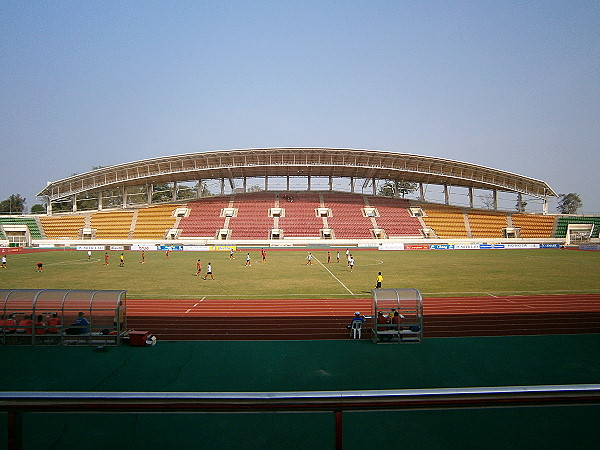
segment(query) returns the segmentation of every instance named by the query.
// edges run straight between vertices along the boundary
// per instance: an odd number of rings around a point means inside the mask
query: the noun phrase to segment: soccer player
[[[234,252],[232,248],[230,248],[229,259],[232,260],[234,259]]]
[[[91,255],[92,255],[91,251],[88,250],[87,254],[88,258],[89,261],[91,259]]]
[[[376,280],[376,288],[379,289],[383,286],[382,285],[383,277],[381,272],[379,272],[377,277]]]
[[[307,256],[307,263],[305,264],[309,265],[312,265],[312,262],[313,256],[311,252],[309,252]]]
[[[7,259],[5,255],[3,255],[1,259],[1,267],[4,269],[8,268],[7,267]]]
[[[144,264],[145,262],[145,252],[146,251],[142,250],[141,257],[141,263]]]
[[[105,258],[104,265],[108,265],[109,264],[108,260],[109,262],[109,255],[106,251],[105,254]]]
[[[327,263],[329,264],[331,261],[331,255],[329,251],[327,253]]]
[[[200,276],[201,271],[202,269],[201,265],[201,261],[199,258],[197,261],[197,271],[196,276]]]
[[[266,261],[266,252],[263,247],[261,250],[262,262],[263,263],[267,262]]]
[[[120,256],[120,261],[119,265],[120,267],[124,267],[124,255],[122,252]]]
[[[338,250],[337,253],[336,258],[338,264],[340,261],[340,253]]]
[[[212,266],[210,262],[209,262],[207,266],[207,272],[204,277],[203,279],[206,280],[208,275],[210,275],[211,279],[215,280],[212,272]]]
[[[43,263],[41,262],[39,262],[35,265],[37,265],[37,272],[42,272],[43,270]]]
[[[352,255],[350,253],[348,261],[348,265],[350,269],[351,273],[353,271],[354,263],[354,259]]]
[[[251,260],[249,252],[247,254],[245,266],[251,266]]]

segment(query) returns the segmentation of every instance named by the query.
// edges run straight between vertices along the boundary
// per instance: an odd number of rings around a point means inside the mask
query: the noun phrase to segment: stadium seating
[[[384,229],[388,237],[413,236],[421,236],[420,230],[421,224],[417,218],[411,216],[408,210],[410,206],[409,201],[402,199],[397,199],[386,197],[369,196],[368,201],[370,206],[377,208],[379,215],[376,219],[378,227]]]
[[[443,238],[467,238],[468,234],[463,213],[459,208],[448,206],[428,204],[418,204],[425,212],[423,219],[428,227],[432,228],[438,237]]]
[[[190,212],[187,217],[182,217],[178,226],[181,231],[180,237],[198,237],[215,238],[219,229],[223,228],[225,220],[221,215],[223,208],[229,207],[230,197],[209,197],[190,202],[187,205]]]
[[[512,226],[516,228],[520,228],[520,238],[551,238],[553,232],[555,220],[555,216],[550,216],[527,214],[512,214]]]
[[[30,235],[34,239],[38,239],[42,238],[42,235],[35,218],[27,217],[18,217],[11,216],[7,217],[0,217],[0,223],[4,224],[25,225],[28,227]]]
[[[234,202],[233,206],[237,209],[237,215],[230,218],[229,227],[231,231],[231,238],[246,239],[268,239],[274,222],[272,217],[269,217],[269,209],[275,206],[275,194],[271,192],[259,192],[239,195],[234,196]]]
[[[371,229],[375,228],[371,218],[363,216],[363,209],[365,206],[363,195],[357,195],[341,193],[323,193],[324,206],[330,208],[332,214],[327,220],[329,228],[333,229],[335,238],[374,238]]]
[[[40,217],[39,219],[45,235],[48,239],[75,239],[79,237],[79,231],[85,227],[86,215],[63,215],[61,216],[54,216]]]
[[[98,212],[91,215],[91,228],[96,230],[95,235],[97,239],[112,238],[123,239],[127,239],[130,233],[134,212],[132,211],[112,211],[110,212]]]
[[[279,194],[279,207],[285,209],[285,216],[279,218],[279,228],[283,229],[284,237],[320,237],[321,230],[323,227],[323,219],[317,216],[317,210],[320,206],[319,194],[312,192],[283,192]]]
[[[559,217],[558,220],[555,237],[560,238],[566,237],[567,230],[569,224],[594,224],[594,229],[591,238],[598,238],[600,229],[600,217],[596,217],[588,216],[590,217],[576,216],[568,216],[566,217]]]
[[[173,215],[173,211],[179,205],[173,205],[169,204],[165,205],[152,206],[145,208],[139,209],[135,223],[135,227],[133,237],[135,239],[162,238],[164,237],[167,230],[173,228],[176,219]]]
[[[503,229],[507,227],[507,219],[505,213],[498,213],[482,211],[469,210],[467,214],[472,237],[475,238],[484,237],[503,238]]]

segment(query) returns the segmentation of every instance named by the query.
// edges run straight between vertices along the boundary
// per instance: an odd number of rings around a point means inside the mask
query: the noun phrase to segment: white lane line
[[[327,272],[345,288],[351,295],[356,295],[346,286],[321,262],[318,258],[314,258]]]
[[[206,297],[207,296],[203,297],[190,308],[187,310],[186,310],[184,314],[187,314],[188,313],[194,308],[201,302],[206,298]]]

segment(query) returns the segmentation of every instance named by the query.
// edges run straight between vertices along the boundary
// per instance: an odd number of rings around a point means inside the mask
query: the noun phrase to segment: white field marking
[[[534,307],[524,304],[526,305],[519,304],[519,303],[509,299],[506,299],[507,302],[519,305],[520,306],[524,306],[531,309],[534,309]]]
[[[351,295],[356,295],[346,286],[329,270],[318,258],[314,258],[327,272],[347,290]]]
[[[186,310],[184,314],[187,314],[188,313],[194,308],[207,297],[205,296],[206,297],[202,297],[202,299],[201,299],[192,306],[192,308],[190,308],[187,310]]]
[[[568,294],[570,293],[583,294],[587,293],[580,290],[574,289],[576,290],[551,290],[519,291],[515,290],[507,291],[502,291],[496,292],[496,296],[517,295],[529,295],[550,294],[548,295],[557,294]],[[489,293],[480,291],[457,291],[453,292],[421,292],[422,295],[443,295],[447,296],[452,294],[456,295],[465,294],[484,294],[489,295]],[[600,289],[586,289],[586,291],[591,292],[600,292]]]
[[[491,293],[486,292],[487,295],[492,297],[494,298],[498,298],[498,296]]]
[[[64,265],[75,264],[84,264],[89,262],[90,261],[100,262],[102,260],[100,259],[96,259],[96,258],[88,260],[87,257],[86,259],[74,260],[70,261],[66,261],[50,263],[44,263],[44,266]]]

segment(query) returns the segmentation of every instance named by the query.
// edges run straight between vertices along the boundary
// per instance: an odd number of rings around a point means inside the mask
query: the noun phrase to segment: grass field
[[[313,266],[306,265],[306,250],[267,250],[267,263],[261,263],[260,251],[251,251],[252,265],[245,267],[246,250],[236,252],[234,260],[229,260],[229,252],[171,252],[168,260],[163,252],[146,252],[146,262],[142,265],[140,252],[125,252],[125,267],[119,267],[119,251],[110,252],[110,265],[104,265],[104,252],[93,252],[90,261],[84,251],[59,251],[9,255],[7,269],[0,270],[0,288],[110,289],[125,289],[129,298],[350,298],[369,297],[379,270],[384,274],[383,288],[418,288],[424,296],[458,296],[600,292],[600,254],[596,252],[570,251],[549,249],[530,250],[389,251],[354,250],[356,264],[352,273],[346,265],[342,251],[340,264],[335,263],[335,252],[332,252],[332,263],[327,264],[326,251],[314,251]],[[196,276],[196,260],[201,258],[204,276],[207,263],[212,263],[215,280],[205,280]],[[36,262],[44,262],[44,272],[37,273]]]

